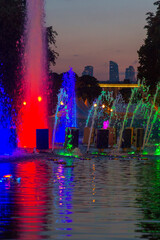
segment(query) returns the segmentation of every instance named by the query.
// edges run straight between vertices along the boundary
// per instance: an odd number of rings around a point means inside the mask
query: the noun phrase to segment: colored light
[[[24,72],[22,72],[23,86],[24,98],[27,104],[26,106],[21,108],[18,114],[18,119],[19,123],[17,128],[18,142],[18,147],[23,147],[32,148],[36,147],[36,129],[44,129],[48,128],[47,103],[47,84],[48,78],[46,66],[47,65],[46,52],[46,42],[44,37],[45,33],[44,20],[44,13],[43,15],[44,7],[44,1],[39,1],[39,5],[35,4],[35,1],[27,0],[26,8],[27,16],[25,24],[25,49],[24,51],[25,53],[24,59],[22,59]],[[36,31],[34,30],[36,25]]]
[[[103,103],[102,108],[105,108],[105,105]]]
[[[4,155],[5,153],[5,155],[10,154],[12,153],[14,149],[13,148],[13,143],[12,145],[13,141],[11,144],[10,139],[11,139],[13,135],[10,129],[8,128],[6,128],[0,127],[0,154]]]
[[[11,109],[10,100],[4,90],[3,86],[0,83],[0,156],[2,153],[2,155],[6,154],[5,155],[11,154],[13,149],[12,150],[13,143],[11,139],[12,139],[12,130],[10,130],[11,126],[11,121],[12,123],[11,116]],[[0,69],[0,81],[3,75],[1,72],[1,66]],[[1,62],[0,65],[2,65]]]
[[[109,126],[109,120],[105,121],[103,123],[103,129],[107,129]]]
[[[64,105],[63,100],[62,102],[61,100],[60,105]]]
[[[97,104],[95,102],[94,107],[97,107]]]
[[[41,102],[42,101],[42,97],[40,96],[38,96],[38,101]]]
[[[27,104],[25,100],[23,103],[24,106]]]
[[[63,102],[65,103],[65,107],[61,111],[60,109],[59,114],[61,114],[57,126],[55,136],[55,142],[58,143],[64,143],[65,141],[65,129],[68,127],[77,127],[76,109],[76,105],[75,86],[75,82],[76,78],[75,77],[75,73],[74,73],[71,68],[68,72],[63,74],[63,81],[62,86],[64,89],[66,93],[66,97],[65,99],[60,101],[60,103]]]
[[[5,178],[11,178],[13,176],[10,174],[6,175],[2,176]]]

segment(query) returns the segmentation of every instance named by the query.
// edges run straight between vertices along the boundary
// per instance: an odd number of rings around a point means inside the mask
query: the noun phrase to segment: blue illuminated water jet
[[[63,78],[63,82],[62,86],[65,90],[67,95],[68,95],[67,111],[66,120],[66,127],[77,127],[76,116],[76,106],[75,89],[75,74],[72,70],[72,67],[68,72],[64,74]]]
[[[57,125],[57,129],[55,138],[55,142],[58,143],[64,143],[65,139],[65,129],[68,127],[77,127],[76,114],[76,105],[75,86],[75,74],[72,70],[72,67],[68,72],[63,74],[63,79],[62,88],[65,90],[66,96],[65,102],[61,109],[59,113],[59,120]]]
[[[13,128],[11,128],[12,121],[11,114],[11,101],[8,96],[7,96],[1,83],[2,77],[3,79],[3,75],[1,72],[0,77],[0,154],[2,155],[6,154],[10,154],[12,153],[15,146],[14,145],[15,141],[16,143],[15,134],[15,129]],[[1,65],[2,67],[2,64]]]

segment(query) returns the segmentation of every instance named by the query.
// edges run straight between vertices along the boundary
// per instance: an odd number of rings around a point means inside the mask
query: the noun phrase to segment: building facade
[[[94,77],[93,76],[93,66],[85,66],[83,73],[82,71],[82,76],[87,75]]]
[[[128,66],[130,67],[126,68],[125,75],[125,79],[129,79],[131,83],[135,83],[136,82],[135,71],[135,70],[133,66]]]
[[[110,61],[109,64],[110,64],[109,67],[109,81],[112,83],[118,83],[119,81],[119,73],[118,64],[116,62]]]

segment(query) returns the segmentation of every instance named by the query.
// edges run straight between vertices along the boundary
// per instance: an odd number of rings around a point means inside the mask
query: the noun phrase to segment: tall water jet
[[[72,68],[70,68],[70,70],[66,73],[64,74],[63,79],[63,83],[62,85],[64,89],[65,89],[68,96],[68,102],[67,106],[68,110],[68,118],[66,120],[66,127],[77,127],[77,123],[76,108],[76,104],[75,87],[75,83],[76,79],[75,74],[72,70]]]
[[[36,146],[36,129],[40,129],[47,128],[48,124],[47,119],[47,100],[46,89],[47,75],[46,71],[47,67],[46,56],[46,34],[44,24],[44,0],[35,0],[33,1],[27,0],[27,14],[25,31],[24,35],[25,49],[23,63],[24,61],[24,75],[23,79],[24,85],[24,95],[22,101],[22,107],[20,115],[21,119],[21,124],[18,130],[19,143],[19,147],[31,147],[31,148]]]
[[[68,98],[68,94],[67,96],[66,92],[64,88],[61,88],[59,93],[58,96],[58,100],[56,108],[55,118],[53,131],[52,142],[52,151],[54,151],[55,143],[56,132],[57,128],[57,124],[59,119],[58,120],[58,115],[59,111],[63,110],[60,108],[62,107],[67,104],[66,103],[66,102]],[[65,118],[66,118],[67,112],[65,114]],[[61,116],[62,119],[64,116]],[[64,128],[64,132],[65,134],[65,130]]]
[[[95,122],[95,120],[97,120],[97,124],[98,128],[101,127],[101,129],[104,125],[104,121],[106,124],[106,121],[109,128],[109,118],[112,110],[110,106],[113,105],[113,100],[114,100],[113,96],[113,92],[109,92],[106,94],[107,93],[103,90],[99,96],[98,99],[95,100],[94,104],[91,109],[88,116],[86,123],[86,127],[90,126],[89,125],[89,121],[91,118],[91,126],[89,135],[87,148],[87,152],[89,152],[90,145],[91,141],[91,138]],[[99,126],[98,125],[99,123]]]
[[[118,151],[119,151],[121,146],[123,134],[123,132],[125,125],[126,124],[129,111],[129,107],[131,106],[132,102],[133,99],[135,94],[137,91],[137,90],[135,87],[132,91],[130,99],[128,104],[127,107],[123,122],[122,127],[120,133],[119,141],[118,146]]]
[[[150,134],[150,130],[148,134],[148,130],[151,119],[153,112],[153,111],[155,108],[156,101],[158,93],[160,89],[160,84],[158,83],[157,85],[156,92],[154,96],[153,103],[151,107],[150,115],[149,115],[146,128],[144,138],[142,149],[143,151],[146,144],[148,141]],[[152,124],[151,127],[152,129]],[[147,137],[148,135],[148,139]]]
[[[63,101],[62,109],[59,108],[60,103],[58,102],[57,108],[58,106],[59,110],[59,113],[56,113],[60,116],[56,124],[55,142],[63,144],[65,141],[66,130],[68,127],[71,128],[75,128],[77,127],[77,123],[76,104],[75,87],[75,83],[76,77],[75,79],[75,74],[72,70],[72,68],[69,68],[71,69],[67,72],[63,74],[63,79],[62,88],[64,89],[63,92],[61,99],[62,103]],[[54,132],[53,130],[53,134],[54,136]],[[53,150],[53,145],[52,148]]]

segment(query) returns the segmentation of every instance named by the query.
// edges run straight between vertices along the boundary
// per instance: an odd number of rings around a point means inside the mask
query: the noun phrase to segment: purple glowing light
[[[109,126],[109,120],[105,121],[103,123],[103,129],[107,129]]]

